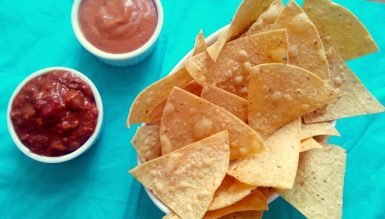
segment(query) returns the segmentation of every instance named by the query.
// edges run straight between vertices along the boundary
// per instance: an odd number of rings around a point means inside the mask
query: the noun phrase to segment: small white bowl
[[[19,150],[29,157],[37,161],[45,163],[59,163],[67,161],[75,158],[84,153],[88,149],[96,142],[100,132],[102,124],[103,118],[103,107],[101,98],[99,93],[97,89],[90,79],[83,74],[75,70],[69,68],[61,67],[51,67],[49,68],[41,69],[31,74],[20,83],[14,91],[11,97],[8,105],[7,116],[7,123],[8,129],[12,139]],[[22,143],[15,132],[13,124],[11,120],[11,114],[12,104],[16,95],[18,94],[23,86],[32,79],[40,75],[41,75],[54,70],[61,70],[68,71],[74,74],[80,78],[87,83],[90,87],[92,91],[98,111],[98,115],[97,124],[94,132],[85,143],[76,150],[68,154],[62,156],[52,157],[36,154],[34,153],[27,147]]]
[[[78,17],[79,7],[82,1],[83,0],[74,0],[71,17],[71,21],[73,30],[78,40],[83,47],[88,51],[95,56],[100,60],[105,63],[113,66],[122,67],[136,64],[148,57],[154,49],[157,40],[160,34],[163,24],[164,16],[163,12],[163,8],[160,0],[153,0],[155,4],[158,18],[156,28],[153,34],[149,40],[143,45],[139,48],[133,51],[126,53],[116,54],[103,51],[97,48],[89,42],[83,34],[80,27]]]

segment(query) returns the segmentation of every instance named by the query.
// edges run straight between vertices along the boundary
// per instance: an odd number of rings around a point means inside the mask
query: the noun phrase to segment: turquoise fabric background
[[[136,126],[126,130],[125,122],[131,103],[140,90],[167,74],[172,68],[191,48],[196,34],[202,28],[207,36],[229,22],[240,0],[211,0],[179,1],[163,0],[165,15],[164,27],[155,51],[147,60],[133,67],[121,68],[113,68],[100,62],[82,48],[73,34],[70,21],[72,1],[66,0],[36,0],[32,1],[18,0],[0,0],[0,218],[112,218],[123,218],[146,219],[160,218],[164,215],[155,207],[144,192],[143,188],[126,172],[136,165],[136,155],[129,142],[135,131]],[[51,165],[39,163],[24,156],[14,145],[8,133],[6,125],[6,109],[10,96],[17,84],[33,71],[50,66],[64,66],[76,69],[90,77],[98,88],[104,102],[105,116],[103,133],[97,145],[81,157],[66,163]],[[339,144],[348,150],[348,155],[345,184],[343,218],[365,218],[372,219],[385,217],[385,131],[385,114],[344,119],[338,122],[337,126],[343,137],[330,139],[334,143]],[[385,4],[357,1],[338,1],[356,13],[370,31],[382,51],[350,62],[350,66],[379,100],[385,104]],[[263,218],[291,219],[303,217],[281,198],[271,204],[271,209]]]

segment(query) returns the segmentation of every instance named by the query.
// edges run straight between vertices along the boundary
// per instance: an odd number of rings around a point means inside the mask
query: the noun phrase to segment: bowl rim
[[[75,0],[72,6],[71,17],[71,22],[73,31],[77,39],[80,43],[87,51],[96,56],[100,58],[115,61],[122,61],[133,58],[138,57],[142,55],[147,51],[152,48],[152,47],[156,42],[161,32],[163,26],[164,18],[164,13],[162,4],[160,0],[152,0],[155,4],[157,12],[157,22],[156,27],[154,32],[148,41],[140,47],[130,52],[124,53],[110,53],[99,49],[89,42],[84,35],[80,27],[78,17],[79,8],[82,0]]]
[[[27,156],[37,161],[45,163],[59,163],[67,161],[75,158],[82,154],[93,145],[94,142],[96,141],[101,129],[103,118],[103,106],[102,102],[101,97],[96,87],[93,83],[88,77],[76,70],[70,68],[57,66],[58,67],[50,67],[41,69],[31,74],[24,79],[15,89],[12,94],[8,104],[7,113],[7,122],[8,130],[14,143],[21,152]],[[61,70],[68,71],[74,74],[80,78],[87,83],[90,87],[92,91],[98,111],[98,115],[97,124],[93,133],[83,145],[82,145],[76,150],[68,154],[56,157],[52,157],[41,155],[34,153],[26,146],[21,142],[16,133],[11,119],[11,111],[13,102],[15,97],[20,91],[23,86],[32,79],[49,72],[54,70]]]

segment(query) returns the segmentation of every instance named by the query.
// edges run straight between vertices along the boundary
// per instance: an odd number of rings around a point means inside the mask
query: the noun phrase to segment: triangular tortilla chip
[[[167,101],[167,97],[165,97],[162,102],[161,100],[159,103],[152,111],[149,115],[149,116],[151,119],[151,123],[156,123],[160,122],[163,112],[165,105]],[[202,86],[199,85],[196,81],[192,80],[181,86],[180,87],[189,92],[195,95],[200,96],[202,90]]]
[[[314,136],[313,139],[319,143],[324,144],[326,144],[330,136],[326,136],[325,135],[321,136]]]
[[[145,162],[151,160],[160,156],[161,154],[161,148],[159,131],[160,127],[159,125],[149,125],[145,126],[142,126],[137,129],[136,133],[131,142],[136,150],[139,157],[142,162]]]
[[[128,128],[131,124],[156,122],[160,120],[159,113],[159,109],[163,109],[164,105],[162,104],[165,100],[171,91],[174,86],[182,87],[193,79],[188,73],[183,64],[180,68],[166,77],[154,83],[145,89],[137,96],[132,105],[129,114],[127,121],[127,126]],[[195,55],[206,51],[206,46],[202,32],[200,32],[196,38],[193,55]]]
[[[324,79],[329,79],[328,65],[323,45],[316,28],[304,12],[294,1],[290,1],[277,19],[274,25],[274,28],[285,28],[287,29],[289,45],[289,63],[300,67],[310,71]]]
[[[162,217],[162,219],[181,219],[179,216],[172,212],[173,213],[170,213]]]
[[[332,101],[335,97],[335,93],[328,84],[316,75],[306,70],[299,67],[286,64],[273,63],[271,64],[263,64],[253,68],[251,72],[249,88],[248,122],[250,126],[265,138],[282,126],[306,113],[310,112],[323,106]]]
[[[229,206],[242,199],[251,193],[257,187],[251,185],[245,184],[241,182],[230,176],[226,175],[226,176],[219,187],[216,191],[214,195],[213,199],[209,207],[209,211],[211,211]]]
[[[193,80],[189,82],[182,87],[185,90],[195,95],[200,96],[201,96],[202,88],[203,87],[194,80]]]
[[[237,212],[226,215],[222,217],[219,218],[221,219],[261,219],[263,215],[263,211],[243,211],[241,212]]]
[[[193,143],[171,153],[144,163],[129,172],[146,187],[174,212],[183,219],[194,219],[202,218],[209,206],[215,191],[219,186],[225,176],[229,161],[229,139],[226,131],[213,135],[198,142]]]
[[[227,173],[242,182],[257,186],[281,188],[291,188],[294,182],[296,173],[300,148],[300,119],[297,119],[278,130],[265,141],[265,150],[261,153],[257,154],[250,158],[234,161],[230,165]]]
[[[212,211],[208,211],[203,218],[204,219],[216,219],[229,214],[231,213],[243,211],[260,210],[267,210],[268,208],[267,204],[267,200],[263,193],[257,189],[256,188],[253,192],[241,200],[230,206],[216,210]]]
[[[218,219],[261,219],[263,216],[263,211],[242,211],[240,212],[235,212],[221,217]],[[165,215],[162,219],[182,219],[174,213],[170,213],[170,214]]]
[[[191,77],[183,66],[168,76],[156,82],[145,89],[137,96],[132,105],[127,121],[127,126],[137,123],[146,122],[156,122],[157,118],[152,117],[154,109],[161,105],[162,101],[167,97],[174,86],[182,87],[182,86],[193,79]]]
[[[208,52],[211,59],[215,62],[217,59],[222,49],[227,41],[231,40],[245,32],[254,21],[267,9],[273,0],[243,0],[236,12],[233,18],[229,27],[222,32],[217,41],[213,45],[208,48]]]
[[[202,98],[228,111],[239,118],[240,119],[245,122],[247,122],[247,110],[248,104],[247,100],[231,93],[227,91],[211,85],[204,85],[201,95],[201,99]]]
[[[329,121],[359,115],[383,112],[385,109],[365,87],[359,79],[349,68],[344,62],[344,61],[337,53],[334,49],[330,49],[327,53],[327,56],[330,67],[332,86],[340,90],[340,96],[335,100],[327,105],[326,108],[322,108],[309,114],[304,116],[304,121],[307,123]]]
[[[203,52],[207,51],[207,47],[204,36],[203,31],[204,30],[200,30],[200,31],[196,37],[195,42],[194,48],[192,54],[192,56],[196,55]]]
[[[262,32],[271,30],[274,23],[284,8],[284,6],[282,0],[276,0],[271,3],[271,4],[269,8],[263,13],[260,16],[252,25],[245,34],[247,36]]]
[[[206,83],[223,89],[242,97],[247,97],[248,74],[248,70],[253,66],[264,63],[280,62],[281,63],[287,61],[287,39],[286,30],[281,29],[248,36],[230,42],[226,44],[216,62],[212,61],[207,53],[202,53],[189,59],[186,63],[186,68],[190,74],[196,81],[202,85]]]
[[[227,111],[207,101],[179,88],[175,87],[172,91],[168,99],[161,121],[160,136],[162,147],[162,154],[168,153],[186,145],[223,130],[228,130],[230,139],[231,159],[236,159],[244,157],[251,156],[256,153],[263,150],[263,143],[259,135],[245,123]]]
[[[335,128],[335,124],[331,122],[319,122],[321,123],[316,123],[302,124],[301,129],[301,140],[302,140],[316,136],[320,136],[324,135],[329,136],[341,136],[337,129]]]
[[[378,47],[368,31],[355,15],[342,6],[335,3],[330,0],[304,0],[303,8],[308,16],[316,26],[326,48],[332,47],[346,60],[355,58],[378,51]]]
[[[344,179],[346,160],[346,151],[338,146],[325,145],[323,149],[315,149],[301,153],[297,175],[295,184],[292,190],[285,190],[279,191],[282,197],[308,218],[317,218],[340,219],[342,215],[342,201]]]
[[[309,139],[305,139],[301,141],[300,148],[300,152],[303,152],[314,149],[318,149],[323,148],[323,146],[315,140],[312,138],[307,138]]]
[[[207,46],[205,40],[204,35],[202,30],[200,30],[200,31],[196,37],[195,40],[194,48],[193,49],[192,56],[202,53],[207,51]]]

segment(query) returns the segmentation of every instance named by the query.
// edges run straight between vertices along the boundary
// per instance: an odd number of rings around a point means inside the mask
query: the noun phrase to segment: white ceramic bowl
[[[153,34],[149,40],[145,44],[139,48],[133,51],[126,53],[119,54],[109,53],[101,50],[92,45],[85,37],[82,32],[80,28],[78,17],[79,7],[82,1],[83,0],[74,0],[71,17],[71,21],[73,30],[78,40],[83,47],[88,51],[95,56],[100,60],[105,63],[113,66],[122,67],[136,64],[143,60],[150,55],[154,48],[157,40],[160,34],[163,24],[164,17],[163,12],[163,8],[160,0],[153,0],[155,4],[157,10],[157,14],[158,18],[156,28]]]
[[[8,129],[12,139],[17,147],[22,152],[27,156],[37,161],[45,163],[59,163],[67,161],[77,157],[82,154],[93,145],[96,141],[100,133],[103,119],[103,107],[101,98],[99,93],[97,89],[90,79],[83,74],[75,70],[69,68],[61,67],[51,67],[49,68],[42,69],[33,73],[23,80],[14,91],[10,99],[8,106],[7,117],[7,121]],[[32,79],[38,76],[46,73],[53,70],[61,70],[68,71],[74,74],[86,82],[90,87],[94,96],[95,102],[98,109],[98,115],[97,124],[94,132],[86,142],[80,147],[76,150],[68,154],[62,156],[54,157],[50,157],[37,154],[34,153],[20,141],[14,129],[13,124],[11,120],[11,110],[13,101],[15,97],[19,92],[24,85]]]

